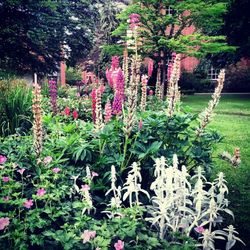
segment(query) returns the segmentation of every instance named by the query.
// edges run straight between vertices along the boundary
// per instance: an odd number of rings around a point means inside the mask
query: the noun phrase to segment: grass
[[[218,131],[224,136],[223,141],[215,146],[215,156],[224,151],[227,151],[233,154],[234,148],[239,147],[241,152],[241,165],[236,169],[231,166],[228,163],[218,159],[216,162],[218,166],[214,171],[215,174],[220,171],[224,172],[228,181],[230,206],[235,215],[235,220],[234,224],[239,232],[241,237],[247,245],[247,247],[243,248],[239,245],[234,249],[250,249],[250,183],[250,109],[250,95],[222,95],[220,102],[215,111],[215,115],[209,127]],[[206,106],[212,95],[196,95],[192,96],[186,96],[181,99],[184,105],[189,107],[192,112],[197,113],[203,110]]]

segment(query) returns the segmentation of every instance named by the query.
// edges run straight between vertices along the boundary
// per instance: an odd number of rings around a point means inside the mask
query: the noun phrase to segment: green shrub
[[[235,66],[237,67],[230,67],[227,71],[227,75],[225,81],[225,92],[246,92],[250,92],[250,67],[239,67]]]
[[[82,74],[80,69],[71,67],[67,67],[66,72],[66,80],[67,84],[72,85],[77,85],[78,82],[82,80],[82,75],[80,74]]]

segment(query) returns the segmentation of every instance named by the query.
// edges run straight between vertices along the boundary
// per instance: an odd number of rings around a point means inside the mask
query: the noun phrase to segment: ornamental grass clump
[[[43,136],[42,117],[42,113],[41,102],[42,98],[41,93],[41,88],[38,84],[34,84],[33,89],[33,97],[32,101],[33,103],[32,108],[34,120],[33,123],[33,142],[34,150],[38,158],[42,151],[43,141]]]

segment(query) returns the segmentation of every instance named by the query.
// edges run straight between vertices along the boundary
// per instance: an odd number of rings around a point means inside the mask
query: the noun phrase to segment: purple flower
[[[61,169],[57,167],[55,168],[54,168],[51,170],[55,173],[57,173],[61,171]]]
[[[120,240],[118,240],[114,245],[115,249],[118,250],[123,250],[124,248],[124,242]]]
[[[57,85],[56,81],[52,80],[50,80],[49,83],[49,90],[51,105],[52,110],[53,114],[56,114],[57,112]]]
[[[28,209],[30,209],[33,205],[33,200],[31,199],[27,200],[23,203],[23,206],[27,208]]]
[[[10,222],[9,223],[9,218],[7,217],[2,217],[4,218],[0,218],[0,230],[4,230],[6,226],[7,227],[8,226]]]
[[[2,155],[0,155],[0,164],[4,164],[7,160],[7,157]]]
[[[2,176],[2,181],[6,183],[10,181],[10,178],[6,176],[4,176],[3,178]]]
[[[37,191],[36,195],[40,197],[44,196],[46,192],[47,191],[43,188],[39,188]]]

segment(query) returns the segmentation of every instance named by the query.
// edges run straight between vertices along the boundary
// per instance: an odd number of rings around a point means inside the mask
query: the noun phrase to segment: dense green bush
[[[81,70],[77,69],[79,68],[67,67],[66,72],[66,80],[67,84],[72,85],[77,85],[78,82],[82,80]]]
[[[227,71],[227,76],[225,82],[225,92],[246,92],[250,92],[250,67],[239,67],[235,66],[237,67],[229,67],[229,69]]]
[[[179,83],[180,83],[181,92],[185,94],[191,94],[197,92],[212,92],[214,88],[214,83],[212,82],[208,79],[204,78],[204,74],[196,73],[197,72],[192,73],[188,72],[183,72],[181,75]]]

